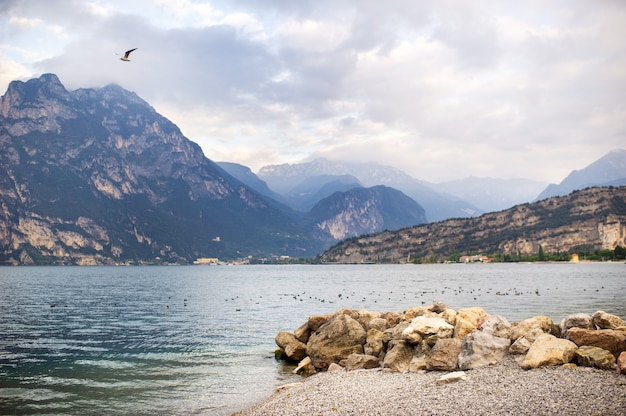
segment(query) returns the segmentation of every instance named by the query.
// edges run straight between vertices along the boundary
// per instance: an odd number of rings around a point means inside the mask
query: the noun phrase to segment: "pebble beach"
[[[528,370],[522,369],[512,356],[498,365],[465,371],[465,379],[443,384],[439,380],[446,372],[397,373],[384,371],[380,369],[331,372],[322,372],[306,378],[300,383],[283,387],[264,401],[237,413],[233,416],[287,415],[291,416],[334,415],[466,415],[555,415],[624,416],[626,412],[626,376],[610,370],[600,370],[588,367],[562,366],[551,366]]]

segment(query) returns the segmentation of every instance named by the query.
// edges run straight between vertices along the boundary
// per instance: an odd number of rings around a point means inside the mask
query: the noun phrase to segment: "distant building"
[[[215,265],[219,264],[219,259],[217,258],[199,258],[193,262],[195,263],[193,264],[202,265]]]
[[[489,263],[494,261],[496,259],[481,255],[473,255],[471,256],[462,256],[459,258],[459,262],[462,263],[471,263],[476,262]]]
[[[575,254],[572,254],[570,261],[576,263],[580,262],[579,261],[579,255],[577,253],[573,253]]]

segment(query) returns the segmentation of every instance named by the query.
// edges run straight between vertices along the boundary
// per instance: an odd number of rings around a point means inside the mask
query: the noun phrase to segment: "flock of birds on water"
[[[355,291],[346,294],[338,293],[336,299],[316,296],[312,294],[309,294],[305,291],[297,294],[291,293],[286,293],[278,294],[279,300],[287,300],[291,299],[301,302],[307,301],[333,304],[337,302],[350,303],[350,300],[363,303],[370,301],[376,304],[379,300],[383,301],[408,301],[411,293],[396,291],[394,296],[394,291],[389,291],[388,294],[378,293],[374,291],[369,292],[367,296],[358,295]],[[516,296],[528,295],[537,296],[542,296],[539,288],[532,290],[522,291],[515,288],[511,288],[505,291],[500,290],[496,291],[492,288],[488,288],[484,290],[481,288],[466,290],[462,287],[454,288],[446,286],[440,290],[423,290],[414,293],[414,298],[419,299],[431,295],[434,300],[428,302],[429,305],[449,293],[455,296],[470,296],[475,301],[483,295],[507,296],[511,295]],[[225,302],[241,301],[244,299],[239,296],[235,296],[230,298],[224,298]],[[248,301],[260,304],[259,299],[248,299]],[[426,305],[428,300],[420,300],[421,305]],[[550,291],[550,288],[545,288],[546,291]],[[604,290],[604,285],[600,288]],[[586,287],[582,291],[587,291]],[[599,293],[600,289],[595,289]],[[398,293],[400,293],[400,297],[398,299]],[[264,296],[259,296],[260,300]],[[558,291],[556,287],[553,290]]]
[[[306,291],[299,293],[285,293],[271,294],[277,296],[279,301],[290,300],[304,302],[329,303],[327,304],[341,303],[345,305],[370,302],[377,304],[380,299],[382,303],[408,301],[410,297],[420,300],[421,305],[426,305],[449,298],[450,294],[456,297],[461,296],[472,298],[475,302],[484,295],[507,296],[521,296],[525,295],[542,296],[539,288],[523,291],[516,288],[510,288],[504,291],[491,288],[484,289],[480,288],[467,290],[460,286],[456,288],[446,286],[439,290],[422,290],[411,293],[411,292],[390,291],[386,293],[371,291],[365,296],[360,295],[353,291],[346,293],[337,293],[336,298],[330,297],[320,297]],[[259,295],[257,299],[236,295],[224,299],[225,302],[260,304],[264,295]],[[173,297],[169,296],[165,306],[168,310]],[[187,307],[190,300],[184,297],[183,306]],[[56,303],[51,303],[50,308],[58,307]],[[598,292],[606,287],[602,286],[594,291]],[[114,307],[122,306],[115,302]],[[549,292],[552,288],[543,288]],[[241,308],[236,308],[235,311],[241,311]],[[556,286],[553,290],[558,291]],[[587,288],[581,290],[586,292]]]

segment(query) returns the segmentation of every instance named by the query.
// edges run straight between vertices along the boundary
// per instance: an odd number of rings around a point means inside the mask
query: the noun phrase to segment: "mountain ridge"
[[[384,232],[373,235],[351,238],[332,247],[319,257],[322,262],[354,263],[377,262],[394,263],[410,261],[445,261],[449,256],[463,254],[481,254],[528,255],[537,253],[540,247],[547,253],[566,252],[580,248],[599,250],[626,246],[626,186],[618,187],[595,187],[576,191],[566,196],[549,198],[533,203],[521,204],[504,211],[484,214],[479,217],[449,220],[410,227],[394,232]]]

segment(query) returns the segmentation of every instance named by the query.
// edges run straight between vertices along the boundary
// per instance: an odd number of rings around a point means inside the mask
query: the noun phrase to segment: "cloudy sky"
[[[478,0],[247,0],[0,0],[0,93],[4,93],[10,81],[30,79],[44,73],[56,73],[67,89],[101,87],[113,82],[136,93],[181,128],[186,137],[200,144],[209,159],[242,163],[255,171],[267,164],[294,163],[318,157],[348,161],[372,161],[397,167],[417,178],[434,182],[471,176],[533,179],[558,183],[573,169],[581,169],[613,149],[626,147],[626,2],[619,0],[536,0],[514,1]],[[121,62],[115,54],[136,47],[130,62]]]

